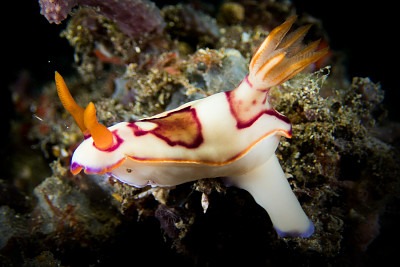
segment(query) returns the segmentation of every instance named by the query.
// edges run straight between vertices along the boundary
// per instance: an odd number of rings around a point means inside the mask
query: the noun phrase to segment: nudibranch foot
[[[269,160],[262,165],[243,175],[232,177],[231,178],[235,185],[247,191],[252,195],[256,202],[266,210],[269,215],[274,226],[280,236],[290,236],[307,237],[311,236],[314,230],[314,226],[305,213],[299,203],[291,188],[276,156],[274,154]]]

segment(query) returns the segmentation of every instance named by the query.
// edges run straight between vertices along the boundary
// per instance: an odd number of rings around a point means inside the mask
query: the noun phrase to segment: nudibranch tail
[[[108,130],[105,126],[101,124],[97,121],[96,110],[94,104],[90,102],[84,112],[84,123],[93,139],[95,146],[100,149],[105,150],[113,146],[113,135],[110,130]]]
[[[301,44],[301,42],[311,26],[307,25],[300,28],[289,34],[287,34],[294,22],[297,16],[290,16],[283,24],[272,30],[264,41],[255,53],[250,63],[249,69],[250,71],[248,78],[251,84],[256,86],[256,88],[264,89],[281,84],[289,79],[301,71],[309,65],[315,62],[325,55],[328,51],[329,47],[316,51],[319,41],[314,42],[304,47]]]
[[[87,129],[84,122],[84,108],[80,107],[74,100],[70,93],[62,76],[56,71],[55,74],[55,79],[57,90],[58,95],[61,102],[64,107],[73,117],[81,131],[85,134],[87,134]]]
[[[314,231],[314,226],[305,213],[300,205],[289,184],[276,156],[274,154],[269,160],[262,165],[254,169],[250,172],[240,176],[231,177],[232,181],[239,187],[248,191],[254,197],[255,201],[267,211],[276,230],[279,236],[308,237],[312,235]]]

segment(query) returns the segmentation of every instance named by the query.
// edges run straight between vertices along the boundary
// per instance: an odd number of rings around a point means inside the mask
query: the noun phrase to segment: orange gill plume
[[[250,68],[249,81],[253,84],[258,84],[262,88],[268,88],[279,84],[289,79],[301,71],[309,65],[323,57],[329,51],[329,46],[316,52],[320,39],[308,45],[302,45],[301,42],[312,25],[303,26],[289,34],[287,34],[297,17],[296,15],[290,17],[281,25],[271,31],[267,37],[259,47],[255,53],[250,63],[249,70]]]
[[[55,79],[57,88],[57,92],[62,104],[67,111],[71,114],[84,135],[86,136],[92,136],[94,143],[96,147],[103,150],[110,148],[113,144],[113,135],[105,126],[101,124],[97,121],[96,110],[94,105],[91,101],[85,110],[77,104],[74,100],[69,91],[62,76],[57,72],[55,72]]]

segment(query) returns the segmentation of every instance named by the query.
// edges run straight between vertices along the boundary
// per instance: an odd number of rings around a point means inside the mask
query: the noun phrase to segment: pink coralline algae
[[[49,22],[58,24],[65,19],[72,8],[76,6],[95,7],[97,11],[101,14],[117,23],[121,31],[133,38],[137,38],[146,33],[160,33],[163,29],[163,20],[159,9],[155,5],[155,4],[147,0],[120,0],[116,1],[98,0],[39,0],[42,15],[44,15]]]

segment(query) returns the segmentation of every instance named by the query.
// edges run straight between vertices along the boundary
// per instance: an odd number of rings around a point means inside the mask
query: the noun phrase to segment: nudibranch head
[[[250,63],[248,75],[235,90],[217,94],[185,104],[177,108],[140,121],[122,122],[107,128],[97,121],[96,110],[92,102],[84,109],[76,104],[69,92],[62,77],[56,72],[55,78],[60,99],[64,107],[72,115],[85,136],[84,140],[75,151],[71,163],[71,173],[76,174],[83,170],[89,174],[108,174],[126,183],[140,187],[148,185],[157,186],[171,186],[203,178],[228,177],[239,187],[251,193],[257,203],[267,211],[279,235],[307,237],[313,234],[314,226],[302,209],[290,186],[275,154],[281,136],[290,138],[292,134],[291,124],[288,118],[274,110],[268,102],[269,89],[289,79],[327,53],[327,48],[317,51],[318,41],[306,46],[299,45],[310,26],[304,26],[287,35],[297,16],[293,16],[271,32],[255,53]]]

